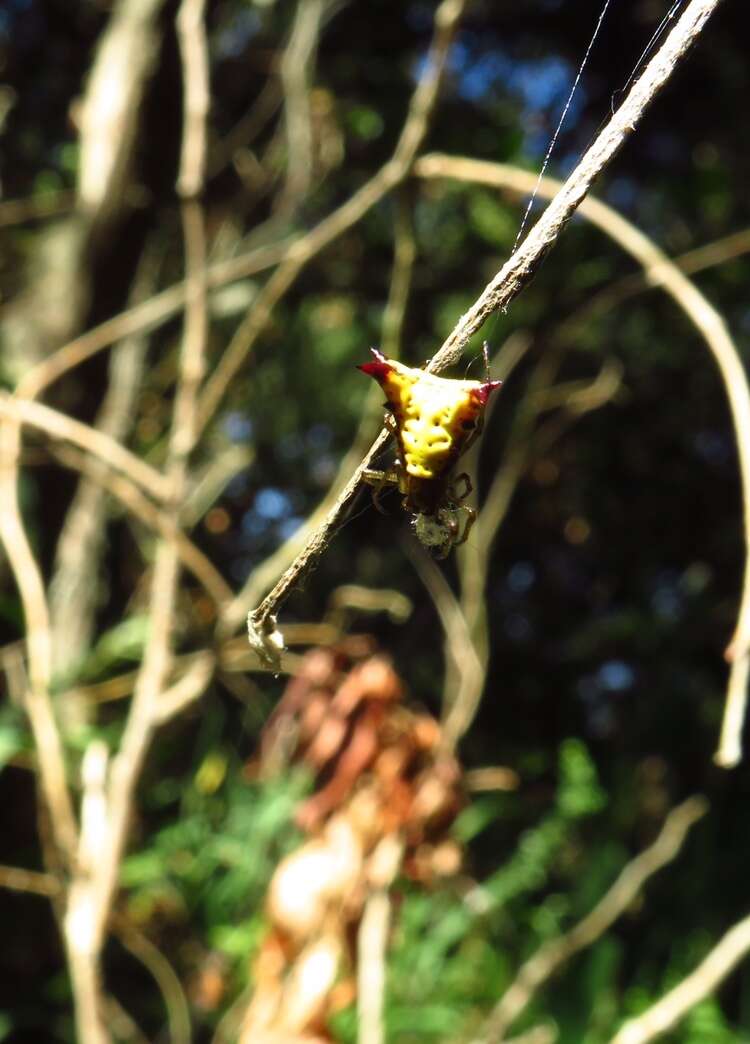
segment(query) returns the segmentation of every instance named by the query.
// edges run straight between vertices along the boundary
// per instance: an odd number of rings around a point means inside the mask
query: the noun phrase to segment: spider
[[[476,517],[476,511],[462,503],[473,489],[467,472],[452,477],[453,466],[481,432],[484,410],[490,395],[502,382],[488,378],[485,382],[443,378],[389,359],[376,349],[371,349],[376,360],[357,367],[378,381],[386,395],[386,408],[390,414],[388,422],[397,439],[397,454],[394,466],[386,470],[365,469],[363,480],[373,486],[373,501],[379,507],[379,496],[386,485],[396,486],[403,495],[403,508],[411,513],[416,536],[437,558],[446,558],[452,548],[466,542]],[[484,344],[485,363],[488,369],[488,347]]]

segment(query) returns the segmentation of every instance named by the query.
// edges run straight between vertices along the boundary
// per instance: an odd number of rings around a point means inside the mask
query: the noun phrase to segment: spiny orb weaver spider
[[[446,558],[452,548],[466,542],[476,517],[476,511],[462,503],[473,489],[468,473],[451,476],[454,464],[474,441],[481,430],[484,411],[490,395],[503,382],[489,379],[487,343],[483,349],[488,378],[485,382],[443,378],[389,359],[376,349],[371,349],[376,360],[357,367],[378,381],[386,395],[386,408],[391,414],[390,422],[397,440],[397,454],[394,466],[384,471],[368,469],[363,473],[363,480],[373,486],[373,499],[377,507],[379,494],[386,485],[395,485],[404,496],[402,503],[405,510],[412,513],[416,537],[438,558]],[[460,514],[464,516],[463,530],[460,521]]]

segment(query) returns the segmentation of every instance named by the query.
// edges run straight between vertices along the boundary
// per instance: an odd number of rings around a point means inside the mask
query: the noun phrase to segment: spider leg
[[[477,513],[474,509],[464,506],[460,509],[466,513],[466,520],[463,532],[454,542],[454,546],[459,546],[467,541],[470,533],[477,518]]]
[[[455,503],[459,503],[467,498],[473,490],[473,486],[468,472],[463,472],[453,478],[450,484],[449,493],[450,497]],[[464,489],[462,493],[458,493],[458,483],[463,481]],[[469,510],[467,507],[465,510]]]
[[[398,473],[392,469],[386,470],[368,469],[364,469],[361,477],[364,482],[373,487],[371,493],[373,505],[382,514],[388,514],[381,505],[380,498],[385,488],[390,485],[399,485],[399,480]]]

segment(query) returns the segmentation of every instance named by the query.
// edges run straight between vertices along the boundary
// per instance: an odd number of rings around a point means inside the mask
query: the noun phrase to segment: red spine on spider
[[[377,380],[384,390],[397,445],[395,466],[385,471],[367,470],[362,478],[374,487],[373,498],[376,504],[378,495],[386,485],[395,485],[403,495],[403,508],[412,514],[416,536],[436,557],[445,558],[452,548],[466,541],[476,516],[475,511],[462,503],[472,490],[468,474],[452,475],[456,462],[478,436],[489,396],[502,382],[488,378],[484,382],[443,378],[388,358],[373,348],[374,361],[357,367]],[[484,353],[487,369],[488,350],[485,342]]]

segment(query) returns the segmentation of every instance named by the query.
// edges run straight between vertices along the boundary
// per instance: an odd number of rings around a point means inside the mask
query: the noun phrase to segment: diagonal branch
[[[186,303],[187,283],[183,281],[168,287],[141,303],[135,305],[90,329],[61,347],[29,370],[19,382],[17,396],[27,398],[38,398],[46,388],[70,371],[120,339],[153,331],[182,310]],[[289,238],[281,241],[256,248],[238,256],[214,264],[204,270],[208,289],[217,289],[229,283],[258,273],[281,262],[289,253],[296,240]]]
[[[471,309],[464,315],[430,364],[429,370],[438,372],[457,360],[469,339],[495,310],[504,309],[531,279],[558,236],[588,192],[595,178],[614,157],[700,32],[720,0],[692,0],[675,26],[620,106],[519,248],[485,289]],[[317,562],[340,526],[359,488],[362,473],[387,441],[387,433],[383,430],[347,484],[326,518],[268,595],[247,618],[251,643],[268,646],[267,638],[275,627],[274,616],[279,606],[301,579]],[[383,179],[415,137],[409,119],[395,156],[369,185],[311,234],[323,234],[327,223],[348,208],[360,210],[362,191],[373,191],[374,182]],[[240,358],[227,362],[232,345],[225,356],[232,378],[244,357],[246,347],[244,340],[238,347]],[[226,385],[224,378],[221,385],[204,404],[212,412]],[[265,287],[267,292],[284,271],[283,265]],[[277,298],[270,293],[265,303],[270,308]],[[418,108],[416,95],[412,111]],[[413,143],[417,149],[422,136]],[[253,332],[250,344],[258,334]]]
[[[219,627],[220,633],[233,633],[249,612],[277,581],[306,545],[311,534],[315,532],[328,515],[352,472],[383,421],[379,391],[373,384],[370,395],[365,401],[359,425],[351,446],[340,463],[336,476],[325,496],[304,523],[268,557],[253,570],[242,588],[225,608]],[[394,233],[395,240],[390,289],[382,320],[382,337],[383,351],[390,357],[399,358],[402,332],[416,254],[416,248],[409,203],[401,192],[396,213]]]
[[[459,359],[470,338],[495,311],[505,311],[510,303],[532,279],[544,258],[591,188],[596,178],[615,157],[650,105],[701,31],[721,0],[692,0],[661,47],[648,64],[620,106],[586,152],[577,166],[519,247],[456,326],[426,369],[438,372]]]
[[[696,1005],[713,992],[734,968],[750,951],[750,914],[729,930],[696,968],[675,987],[657,1002],[640,1015],[626,1023],[611,1040],[610,1044],[645,1044],[670,1030]]]
[[[691,827],[707,813],[707,802],[701,797],[693,797],[674,809],[668,816],[660,833],[652,845],[625,866],[614,883],[591,912],[569,931],[542,945],[532,957],[523,964],[512,983],[490,1016],[480,1035],[482,1044],[490,1044],[501,1041],[512,1024],[526,1008],[542,984],[550,979],[565,962],[600,938],[634,901],[647,881],[658,871],[677,856]]]

